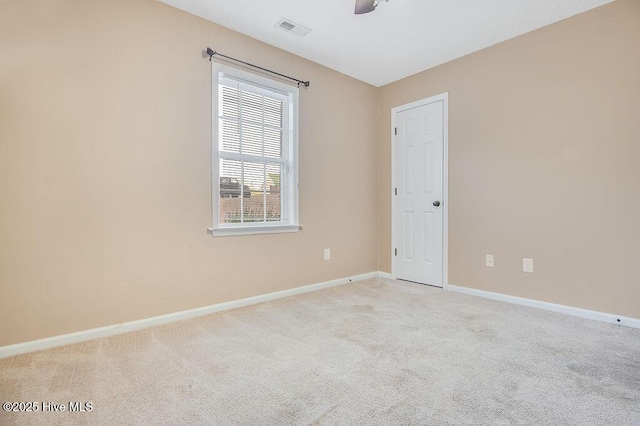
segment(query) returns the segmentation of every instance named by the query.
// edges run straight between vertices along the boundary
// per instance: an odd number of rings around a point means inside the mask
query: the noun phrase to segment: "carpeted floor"
[[[240,425],[313,424],[431,424],[640,425],[640,330],[617,326],[448,292],[415,284],[381,280],[371,280],[128,334],[0,360],[0,401],[92,402],[92,412],[0,413],[0,424],[89,424],[93,425],[200,424]]]

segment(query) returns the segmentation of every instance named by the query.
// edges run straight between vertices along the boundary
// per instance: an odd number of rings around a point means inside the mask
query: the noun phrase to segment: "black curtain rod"
[[[310,87],[310,81],[305,81],[294,78],[271,70],[246,62],[217,52],[208,47],[206,50],[207,55],[209,55],[210,62],[214,56],[218,56],[255,68],[269,73],[274,74],[287,79],[297,82],[299,88],[301,84],[306,87]]]

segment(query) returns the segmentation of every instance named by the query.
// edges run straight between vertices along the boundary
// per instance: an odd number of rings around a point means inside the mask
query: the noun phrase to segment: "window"
[[[211,231],[214,236],[293,232],[298,231],[298,124],[298,91],[297,87],[213,62],[213,168],[213,226]]]

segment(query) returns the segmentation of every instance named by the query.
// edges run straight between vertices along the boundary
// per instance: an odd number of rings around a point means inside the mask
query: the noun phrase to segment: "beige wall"
[[[450,93],[450,283],[640,318],[640,286],[638,277],[640,189],[638,100],[640,91],[640,1],[619,1],[378,89],[154,1],[23,0],[0,2],[0,346],[153,316],[380,269],[390,272],[390,108],[445,91]],[[210,68],[199,52],[206,46],[312,81],[312,87],[301,91],[301,220],[306,229],[297,234],[212,239],[204,230],[210,225]],[[535,274],[521,273],[521,257],[535,259]],[[485,253],[496,255],[496,269],[483,267]],[[322,261],[322,248],[332,248],[332,261]]]
[[[188,309],[376,270],[377,258],[375,113],[377,94],[376,88],[152,0],[23,0],[0,2],[0,346]],[[205,46],[311,81],[311,88],[301,91],[300,177],[302,233],[215,239],[205,233],[210,224],[210,63],[200,55]],[[332,261],[323,262],[323,248],[332,248]]]
[[[390,108],[447,91],[450,97],[450,217],[449,282],[453,284],[640,318],[640,224],[640,13],[640,0],[621,0],[383,87],[378,110],[378,153],[379,269],[390,272]],[[528,275],[521,272],[522,257],[533,257],[536,271]],[[495,255],[496,268],[483,267],[487,253]]]

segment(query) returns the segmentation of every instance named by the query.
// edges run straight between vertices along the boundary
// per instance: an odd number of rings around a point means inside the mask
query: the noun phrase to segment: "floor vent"
[[[278,22],[275,26],[287,32],[295,35],[301,38],[304,37],[311,32],[311,29],[296,23],[288,19],[284,18]]]

